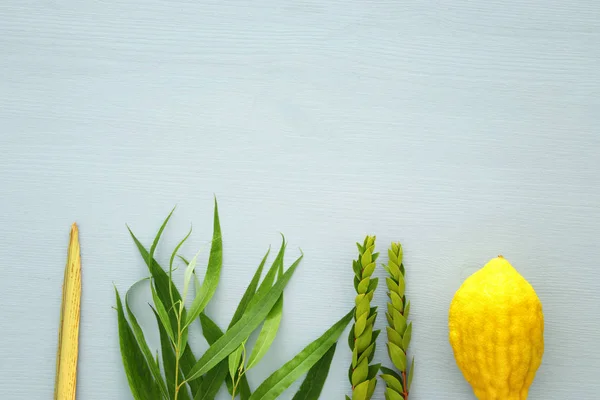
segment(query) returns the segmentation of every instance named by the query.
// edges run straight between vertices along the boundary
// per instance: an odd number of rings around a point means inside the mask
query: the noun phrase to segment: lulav
[[[392,243],[388,251],[389,263],[384,266],[389,275],[386,279],[389,300],[386,315],[388,323],[387,332],[388,340],[387,344],[389,357],[397,370],[381,367],[384,374],[380,375],[386,383],[386,389],[385,396],[386,400],[408,400],[414,369],[414,357],[409,368],[408,368],[406,355],[411,338],[412,328],[412,322],[408,322],[410,307],[410,302],[407,302],[405,294],[405,269],[403,263],[403,251],[400,243]]]
[[[349,345],[352,352],[352,361],[349,371],[349,378],[352,385],[352,400],[367,400],[371,398],[375,389],[377,381],[376,375],[381,365],[369,365],[373,358],[376,346],[375,342],[380,331],[373,328],[377,315],[377,307],[370,307],[374,292],[378,283],[378,278],[371,278],[376,266],[376,259],[380,253],[374,253],[375,247],[375,236],[367,236],[362,245],[357,243],[359,254],[358,259],[353,261],[353,268],[355,273],[354,286],[356,290],[354,322],[349,337]],[[351,398],[346,395],[347,400]]]

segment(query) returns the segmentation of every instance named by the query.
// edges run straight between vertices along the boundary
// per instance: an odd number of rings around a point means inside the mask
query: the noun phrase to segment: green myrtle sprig
[[[403,263],[403,250],[400,243],[392,243],[388,250],[389,260],[388,265],[383,265],[389,275],[386,279],[389,300],[386,315],[388,324],[387,329],[388,340],[387,345],[389,357],[397,371],[386,367],[380,368],[384,372],[381,376],[386,384],[385,400],[408,400],[414,367],[414,357],[409,369],[407,363],[407,351],[410,343],[412,330],[412,322],[408,322],[410,307],[410,302],[406,300],[405,291],[405,269]]]
[[[373,329],[377,314],[377,307],[371,307],[373,295],[378,283],[378,278],[371,278],[374,271],[379,253],[374,253],[376,236],[367,236],[362,245],[357,243],[359,254],[358,259],[353,261],[353,268],[355,273],[354,286],[356,291],[354,321],[349,337],[349,346],[352,351],[352,361],[349,371],[349,379],[352,385],[352,400],[367,400],[371,398],[375,389],[377,381],[376,377],[381,364],[369,365],[373,358],[375,351],[377,337],[381,331]],[[347,395],[345,399],[350,399]]]

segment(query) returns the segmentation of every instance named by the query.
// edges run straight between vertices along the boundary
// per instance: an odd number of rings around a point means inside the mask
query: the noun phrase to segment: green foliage
[[[275,340],[283,314],[283,292],[302,259],[302,255],[288,268],[284,269],[285,238],[274,261],[261,282],[261,277],[269,252],[263,258],[240,301],[229,325],[224,331],[206,315],[205,311],[217,289],[221,274],[223,259],[223,242],[217,204],[215,199],[211,248],[205,275],[201,283],[196,273],[197,255],[189,262],[177,252],[191,234],[191,229],[175,248],[170,258],[168,271],[164,270],[153,257],[162,234],[174,210],[164,220],[149,250],[140,242],[129,228],[132,239],[146,264],[150,275],[133,285],[128,292],[145,282],[150,285],[152,296],[151,307],[156,317],[160,339],[160,355],[157,349],[151,350],[146,341],[143,328],[139,324],[125,295],[125,312],[119,293],[115,287],[121,357],[131,391],[135,400],[213,400],[224,382],[234,400],[238,395],[241,400],[267,400],[276,398],[301,376],[306,376],[294,400],[313,400],[318,398],[325,382],[337,340],[354,315],[354,309],[336,323],[328,330],[270,376],[252,392],[245,374],[260,362]],[[209,348],[198,358],[194,355],[187,341],[189,328],[193,323],[199,323]],[[181,294],[173,281],[173,265],[177,256],[186,263]],[[260,327],[258,338],[252,349],[247,349],[247,339]],[[196,292],[188,310],[184,305],[192,284]]]
[[[405,269],[403,263],[403,250],[400,243],[392,243],[388,251],[389,263],[384,266],[389,275],[386,279],[389,300],[386,315],[388,323],[387,331],[388,339],[387,345],[389,358],[397,371],[390,368],[382,367],[382,378],[386,385],[385,400],[408,400],[414,369],[414,358],[412,359],[410,369],[407,364],[407,352],[412,334],[412,323],[408,321],[410,305],[405,296]]]
[[[379,253],[374,253],[376,236],[367,236],[364,240],[363,244],[357,243],[359,254],[357,260],[353,260],[354,280],[354,286],[356,290],[354,321],[348,341],[352,354],[352,360],[349,371],[349,378],[352,388],[352,400],[366,400],[371,399],[377,383],[376,375],[380,365],[368,365],[372,360],[376,345],[376,341],[379,331],[374,329],[374,325],[377,315],[377,309],[370,306],[379,279],[371,277],[374,272]]]

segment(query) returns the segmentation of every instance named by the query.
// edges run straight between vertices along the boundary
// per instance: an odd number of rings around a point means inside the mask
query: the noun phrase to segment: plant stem
[[[178,316],[177,321],[178,335],[177,339],[177,343],[175,347],[175,367],[174,390],[174,400],[177,400],[180,387],[178,384],[179,366],[179,362],[180,356],[179,351],[182,333],[181,330],[181,307]]]
[[[239,383],[239,378],[238,381],[234,383],[234,385],[232,391],[232,400],[234,400],[236,396],[236,390]]]

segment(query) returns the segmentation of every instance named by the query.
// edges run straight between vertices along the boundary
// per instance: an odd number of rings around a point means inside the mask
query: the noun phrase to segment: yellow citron
[[[482,268],[466,279],[454,296],[449,311],[449,340],[458,366],[465,378],[472,387],[476,397],[481,400],[522,400],[527,399],[529,388],[541,363],[544,350],[544,321],[541,303],[533,288],[501,255],[490,261]]]
[[[79,330],[81,291],[81,263],[79,237],[77,225],[73,224],[71,228],[67,262],[64,273],[63,294],[60,314],[59,337],[56,364],[56,376],[54,400],[74,400],[76,395]]]

